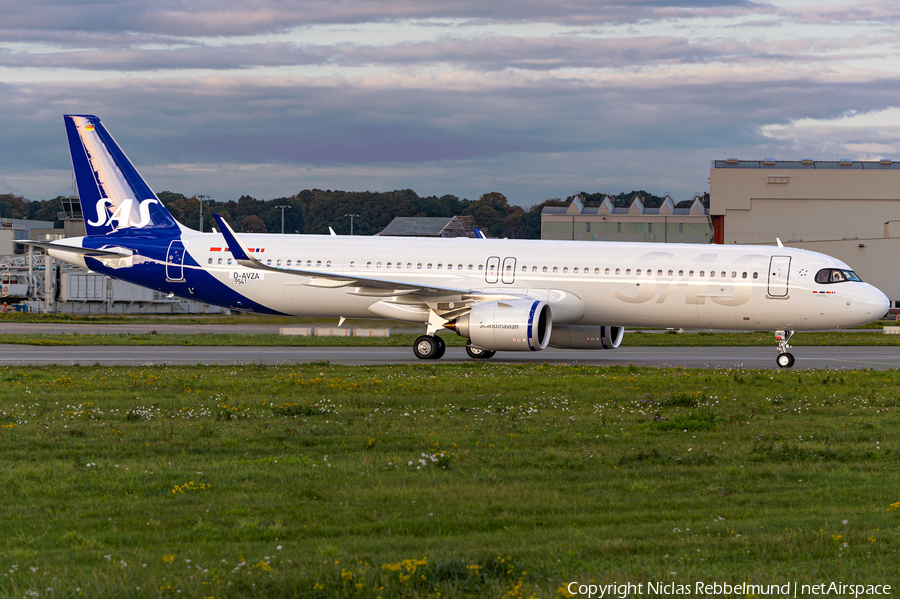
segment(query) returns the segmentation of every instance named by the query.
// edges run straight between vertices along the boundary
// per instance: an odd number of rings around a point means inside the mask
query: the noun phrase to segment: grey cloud
[[[135,138],[147,162],[273,162],[320,164],[354,164],[473,159],[512,152],[527,153],[590,151],[607,148],[662,150],[768,142],[758,132],[759,126],[807,117],[832,118],[850,110],[871,111],[895,105],[899,84],[897,80],[835,82],[809,79],[703,83],[677,80],[614,79],[607,82],[547,79],[538,86],[509,85],[468,90],[444,87],[404,89],[389,85],[356,84],[339,79],[325,80],[243,77],[216,77],[186,81],[172,79],[107,81],[102,84],[77,83],[0,86],[8,111],[7,142],[0,150],[0,162],[59,169],[58,156],[51,161],[60,115],[65,112],[97,113],[116,131]],[[35,105],[43,107],[39,114],[32,113]]]
[[[462,65],[471,70],[496,71],[511,68],[540,71],[568,68],[616,68],[668,64],[692,64],[716,61],[739,62],[794,61],[798,60],[824,62],[842,59],[847,55],[834,53],[854,51],[892,41],[888,38],[814,39],[746,43],[731,41],[712,41],[704,44],[673,37],[589,38],[581,37],[489,37],[474,39],[444,37],[433,42],[409,43],[386,46],[360,46],[348,45],[299,47],[290,43],[233,44],[219,47],[201,46],[164,49],[89,50],[31,53],[0,51],[0,66],[13,67],[133,71],[193,69],[222,70],[304,65],[375,66],[416,66],[439,63]]]
[[[249,2],[230,0],[205,0],[186,3],[127,0],[119,2],[73,2],[58,0],[39,0],[26,3],[6,3],[1,33],[20,30],[54,31],[151,33],[157,35],[188,37],[248,35],[288,30],[292,28],[325,23],[353,23],[442,18],[503,22],[545,21],[580,25],[629,22],[665,18],[675,15],[726,16],[740,12],[764,10],[767,5],[743,0],[699,0],[690,3],[650,0],[623,3],[586,0],[556,3],[539,0],[485,2],[470,0],[451,0],[444,2],[421,2],[410,0],[352,0],[335,2],[330,0],[284,2],[273,0],[260,0]]]

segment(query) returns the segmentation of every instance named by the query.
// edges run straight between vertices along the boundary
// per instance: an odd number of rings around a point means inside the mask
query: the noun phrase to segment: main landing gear
[[[446,344],[440,336],[436,335],[422,335],[416,339],[413,347],[415,355],[420,359],[439,359],[444,355],[446,348]]]
[[[489,359],[495,355],[495,351],[486,350],[479,348],[473,347],[471,344],[471,339],[466,344],[466,351],[469,356],[474,359],[479,360],[485,360]]]
[[[775,336],[779,351],[780,352],[776,360],[777,365],[781,368],[791,368],[794,364],[795,360],[793,355],[787,352],[790,347],[789,342],[795,331],[786,331],[780,330],[775,332]]]

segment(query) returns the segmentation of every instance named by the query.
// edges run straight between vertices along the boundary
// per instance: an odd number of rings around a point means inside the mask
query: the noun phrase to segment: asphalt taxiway
[[[0,365],[38,365],[49,364],[72,365],[125,365],[129,366],[162,365],[292,364],[325,361],[335,364],[356,365],[446,363],[473,362],[462,348],[448,348],[442,360],[433,362],[417,360],[409,347],[256,347],[174,346],[62,346],[0,345]],[[617,350],[601,351],[546,350],[532,353],[501,352],[488,362],[510,364],[547,363],[551,364],[628,365],[655,367],[712,368],[735,368],[779,370],[775,364],[776,348],[755,347],[621,347]],[[797,346],[792,350],[796,359],[794,369],[830,369],[849,370],[866,368],[880,370],[900,368],[900,346],[804,347]]]

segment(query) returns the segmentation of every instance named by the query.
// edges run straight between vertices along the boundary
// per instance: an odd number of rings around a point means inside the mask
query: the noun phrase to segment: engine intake
[[[451,323],[447,323],[445,327],[455,331],[459,335],[470,339],[473,346],[482,349],[493,351],[538,351],[546,348],[551,337],[552,319],[550,307],[546,302],[522,299],[485,302],[475,304],[470,311]]]
[[[613,349],[618,347],[623,339],[624,327],[616,326],[598,326],[566,325],[553,327],[548,346],[559,349]]]

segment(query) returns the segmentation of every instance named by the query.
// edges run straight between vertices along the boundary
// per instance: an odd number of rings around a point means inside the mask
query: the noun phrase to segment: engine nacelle
[[[624,327],[616,326],[594,326],[566,325],[553,327],[549,342],[550,347],[561,349],[613,349],[618,347],[622,340],[624,332]]]
[[[473,346],[490,351],[536,351],[545,349],[551,337],[552,319],[550,307],[546,302],[522,299],[485,302],[476,304],[472,307],[471,311],[445,326],[470,339]]]

